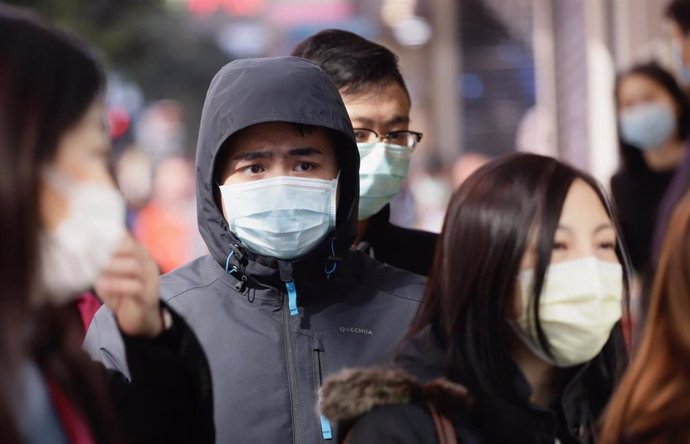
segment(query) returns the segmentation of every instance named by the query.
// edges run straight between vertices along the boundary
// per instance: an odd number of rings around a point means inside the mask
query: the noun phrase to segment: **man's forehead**
[[[405,124],[409,123],[410,103],[403,89],[396,84],[392,84],[387,87],[383,87],[373,88],[354,95],[343,94],[343,99],[349,115],[353,123],[358,126],[385,126]]]

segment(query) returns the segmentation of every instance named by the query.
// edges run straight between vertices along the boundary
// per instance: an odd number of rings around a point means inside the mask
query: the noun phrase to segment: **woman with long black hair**
[[[0,443],[52,443],[212,441],[213,433],[208,366],[200,346],[181,318],[159,303],[157,267],[124,229],[124,204],[109,174],[107,160],[110,147],[104,122],[104,74],[96,59],[81,41],[42,22],[38,17],[18,9],[0,5]],[[74,302],[75,296],[94,285],[99,295],[115,313],[128,355],[137,357],[135,366],[108,374],[110,386],[104,369],[92,362],[81,349],[83,330]]]
[[[437,443],[445,425],[452,424],[452,434],[459,442],[588,443],[596,441],[597,422],[626,364],[626,347],[619,322],[626,312],[628,266],[608,199],[593,178],[554,159],[530,154],[516,154],[492,162],[479,169],[457,190],[451,200],[422,306],[396,361],[400,370],[347,371],[334,377],[323,387],[321,408],[327,417],[339,423],[341,440],[347,434],[348,443]]]

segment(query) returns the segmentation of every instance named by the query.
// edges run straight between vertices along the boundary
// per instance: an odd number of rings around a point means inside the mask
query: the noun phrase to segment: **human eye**
[[[355,138],[357,143],[364,143],[368,142],[371,137],[372,133],[370,130],[364,129],[354,129]]]
[[[616,241],[614,240],[602,240],[598,242],[597,243],[597,248],[604,250],[615,250],[616,248]]]
[[[317,167],[314,163],[308,162],[298,162],[295,166],[294,170],[298,172],[306,172],[313,171]]]
[[[389,141],[391,143],[399,145],[406,145],[407,136],[407,132],[405,131],[395,131],[387,134],[387,138]]]
[[[260,174],[266,171],[263,165],[259,164],[252,164],[250,165],[246,165],[239,168],[239,172],[240,171],[245,174],[251,176]]]
[[[567,251],[568,247],[567,243],[563,241],[555,240],[553,246],[553,251]]]

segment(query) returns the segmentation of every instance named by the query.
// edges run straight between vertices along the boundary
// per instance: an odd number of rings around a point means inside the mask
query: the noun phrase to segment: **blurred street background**
[[[618,164],[613,82],[617,71],[637,62],[654,58],[672,70],[670,37],[662,16],[666,0],[13,0],[5,2],[33,8],[55,23],[82,36],[100,52],[108,68],[109,126],[114,145],[113,169],[130,206],[130,227],[166,272],[203,253],[204,247],[196,228],[194,196],[194,152],[202,103],[211,78],[222,65],[237,58],[288,55],[297,42],[325,28],[346,29],[386,45],[398,55],[413,101],[411,129],[423,132],[425,137],[415,153],[408,183],[393,203],[393,222],[439,232],[448,198],[454,187],[487,159],[519,149],[557,156],[589,171],[606,184]]]

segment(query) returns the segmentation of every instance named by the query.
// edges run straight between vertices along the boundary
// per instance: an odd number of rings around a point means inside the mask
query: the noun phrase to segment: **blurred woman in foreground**
[[[607,411],[601,443],[605,444],[624,443],[641,443],[658,444],[690,442],[690,194],[686,194],[675,210],[669,224],[650,298],[650,304],[638,350]]]
[[[18,9],[0,5],[0,295],[0,443],[72,443],[187,440],[208,441],[213,437],[208,368],[200,347],[181,319],[159,303],[157,267],[124,229],[124,204],[108,173],[107,160],[110,148],[104,123],[104,76],[99,64],[82,42],[41,22],[37,17]],[[76,295],[95,285],[101,298],[115,313],[129,353],[146,357],[146,364],[109,374],[110,390],[104,369],[93,363],[81,349],[83,329],[73,303]]]

